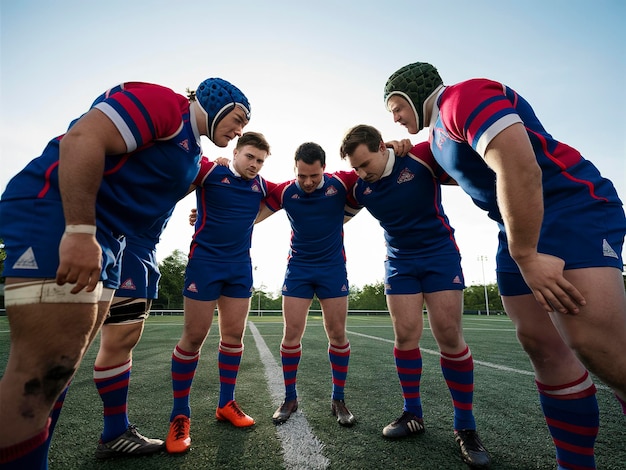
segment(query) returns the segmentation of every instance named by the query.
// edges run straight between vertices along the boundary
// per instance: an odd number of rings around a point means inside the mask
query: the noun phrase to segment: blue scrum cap
[[[220,78],[210,78],[203,81],[198,87],[196,91],[196,98],[201,108],[206,114],[208,137],[213,140],[215,129],[220,121],[231,111],[237,106],[244,110],[247,119],[250,120],[250,105],[247,98],[238,88],[227,81]]]
[[[443,83],[443,82],[436,68],[432,64],[421,62],[418,62],[402,67],[390,76],[385,86],[384,93],[385,104],[388,108],[388,101],[391,96],[395,95],[399,95],[406,99],[413,108],[417,119],[418,131],[422,129],[425,125],[424,120],[424,105],[426,101]]]

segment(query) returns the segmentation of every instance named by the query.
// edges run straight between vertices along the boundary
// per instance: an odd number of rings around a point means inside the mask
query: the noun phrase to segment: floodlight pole
[[[488,292],[485,276],[484,267],[484,261],[487,261],[487,257],[483,255],[479,255],[478,259],[481,263],[482,275],[483,279],[484,293],[485,299],[486,315],[489,316],[490,312],[489,313]]]

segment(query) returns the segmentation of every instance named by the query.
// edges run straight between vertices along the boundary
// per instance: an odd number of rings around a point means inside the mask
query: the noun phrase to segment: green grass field
[[[187,454],[174,456],[163,453],[145,457],[101,462],[93,457],[101,428],[102,405],[92,380],[92,369],[97,343],[90,349],[70,388],[50,450],[51,469],[190,469],[270,469],[293,468],[366,469],[465,469],[453,439],[451,401],[440,370],[437,348],[427,323],[421,344],[424,365],[421,392],[427,432],[423,435],[399,441],[385,441],[381,433],[383,427],[402,413],[402,399],[392,355],[393,335],[389,316],[351,316],[347,322],[352,351],[346,390],[346,403],[359,421],[353,428],[341,428],[330,413],[330,368],[327,355],[327,342],[319,316],[310,316],[303,343],[303,354],[298,375],[300,410],[288,423],[276,428],[270,417],[277,405],[276,386],[282,384],[282,377],[267,378],[265,364],[274,360],[274,372],[280,362],[279,351],[282,329],[280,316],[251,317],[245,340],[246,347],[238,379],[236,398],[244,410],[258,422],[252,429],[238,429],[214,419],[218,393],[217,348],[218,338],[216,323],[206,342],[192,389],[192,448]],[[556,467],[553,446],[541,413],[529,362],[516,340],[513,326],[506,316],[464,316],[465,337],[473,352],[475,363],[475,414],[480,434],[493,459],[493,469],[550,469]],[[129,400],[129,417],[145,436],[166,438],[171,407],[170,361],[172,350],[182,332],[182,317],[153,316],[147,321],[143,338],[135,350]],[[597,381],[601,414],[601,427],[596,448],[598,469],[626,469],[625,419],[610,390]],[[4,370],[9,348],[7,317],[0,317],[0,368]]]

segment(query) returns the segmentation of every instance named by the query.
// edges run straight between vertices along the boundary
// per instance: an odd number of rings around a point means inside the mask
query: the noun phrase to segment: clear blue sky
[[[327,152],[329,171],[348,168],[337,156],[342,133],[355,124],[365,123],[377,126],[388,140],[408,137],[404,130],[393,123],[382,102],[382,90],[387,77],[399,67],[415,60],[436,64],[446,84],[474,77],[486,77],[502,81],[530,100],[551,135],[577,148],[615,182],[622,199],[626,199],[626,101],[624,90],[626,71],[626,1],[532,0],[523,2],[479,1],[318,1],[305,5],[291,1],[262,2],[246,0],[236,2],[186,1],[69,1],[0,0],[0,151],[0,191],[11,176],[40,153],[48,139],[64,132],[69,121],[83,113],[97,94],[121,81],[138,80],[162,83],[182,93],[209,76],[221,76],[240,86],[252,103],[252,121],[246,129],[263,132],[273,147],[262,174],[276,183],[293,177],[293,150],[304,141],[317,141]],[[456,188],[446,188],[443,199],[462,253],[467,284],[482,283],[480,255],[488,257],[484,265],[486,281],[494,281],[495,226]],[[344,229],[350,281],[357,286],[382,280],[384,251],[381,228],[364,210]],[[255,228],[252,256],[256,271],[255,285],[275,291],[282,282],[290,232],[285,215],[278,213]],[[186,252],[192,232],[185,219],[195,200],[191,196],[180,203],[159,247],[160,260],[176,249]],[[204,139],[204,153],[210,157],[230,155],[232,146],[220,150]],[[427,138],[422,133],[411,137],[414,143]]]

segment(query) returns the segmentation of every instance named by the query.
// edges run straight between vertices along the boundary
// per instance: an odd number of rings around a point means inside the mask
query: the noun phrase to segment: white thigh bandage
[[[99,281],[96,287],[92,292],[88,292],[84,289],[76,294],[70,292],[76,285],[68,283],[59,286],[54,279],[38,279],[36,280],[7,285],[5,287],[5,307],[43,303],[79,303],[94,304],[101,300],[103,293],[102,281]],[[105,289],[108,291],[112,289]]]
[[[107,288],[102,287],[102,293],[100,297],[99,301],[102,301],[111,302],[113,298],[116,291],[115,289]]]

